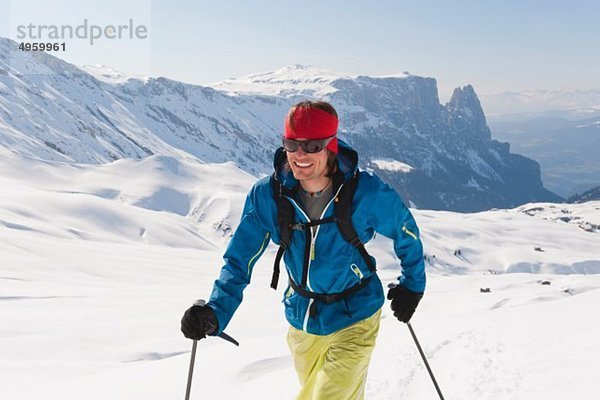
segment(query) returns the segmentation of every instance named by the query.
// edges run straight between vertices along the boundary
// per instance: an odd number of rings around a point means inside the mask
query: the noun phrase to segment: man
[[[290,326],[287,338],[301,386],[297,399],[363,399],[368,366],[379,328],[381,309],[384,302],[383,287],[375,271],[375,261],[362,246],[378,232],[393,240],[395,253],[401,261],[402,274],[388,292],[394,314],[402,322],[409,321],[426,288],[422,246],[416,223],[396,192],[374,175],[358,170],[358,157],[356,152],[337,138],[338,119],[337,112],[329,103],[305,101],[292,106],[285,120],[283,146],[275,153],[275,174],[257,182],[248,194],[240,223],[224,255],[225,264],[214,286],[210,300],[205,306],[193,306],[184,313],[181,330],[187,338],[198,339],[222,333],[242,300],[242,292],[249,283],[253,267],[270,240],[280,245],[271,286],[277,288],[279,261],[283,257],[290,282],[284,294],[285,314]]]

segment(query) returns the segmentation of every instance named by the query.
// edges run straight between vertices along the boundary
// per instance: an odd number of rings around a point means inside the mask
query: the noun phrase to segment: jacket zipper
[[[310,291],[314,291],[313,290],[310,284],[310,268],[311,262],[315,257],[315,245],[318,233],[320,229],[320,225],[318,225],[312,237],[310,251],[310,256],[308,262],[307,281],[307,285]],[[310,308],[314,302],[314,299],[310,298],[305,314],[303,325],[303,330],[308,333],[307,328],[308,322],[310,315]],[[319,219],[323,219],[323,217],[328,209],[339,193],[344,184],[341,184],[336,193],[332,198],[327,204],[323,210],[321,215]],[[307,214],[304,211],[294,200],[288,197],[302,214],[303,214],[307,221],[311,221]]]

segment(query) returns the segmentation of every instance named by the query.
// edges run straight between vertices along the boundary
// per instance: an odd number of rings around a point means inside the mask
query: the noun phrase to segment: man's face
[[[318,180],[326,176],[327,170],[327,164],[328,152],[324,149],[316,153],[307,153],[299,146],[296,152],[286,152],[288,162],[295,178],[300,181]],[[307,139],[298,139],[298,141],[303,141]]]

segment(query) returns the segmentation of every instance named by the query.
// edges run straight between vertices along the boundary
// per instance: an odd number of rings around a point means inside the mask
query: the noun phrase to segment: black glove
[[[401,285],[391,284],[387,286],[389,289],[387,296],[388,300],[391,300],[391,308],[394,312],[394,316],[402,322],[407,323],[412,316],[419,302],[423,296],[423,293],[419,293],[410,291]]]
[[[206,305],[194,305],[185,312],[181,320],[181,330],[185,337],[191,339],[198,340],[202,339],[218,330],[218,321],[212,308]]]

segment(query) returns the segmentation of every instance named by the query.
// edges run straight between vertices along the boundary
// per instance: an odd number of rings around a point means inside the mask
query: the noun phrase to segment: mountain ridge
[[[435,78],[409,75],[374,77],[327,73],[309,66],[297,65],[237,79],[238,84],[227,89],[187,84],[163,77],[142,79],[120,77],[115,84],[100,80],[84,71],[49,54],[17,52],[15,42],[0,38],[0,54],[14,52],[0,60],[0,97],[0,144],[25,155],[70,162],[102,163],[121,158],[141,158],[156,154],[178,157],[193,157],[208,162],[234,161],[241,168],[256,176],[269,174],[273,150],[279,146],[283,118],[291,105],[298,100],[316,96],[334,104],[340,115],[340,136],[361,153],[361,167],[377,172],[409,202],[421,208],[473,211],[514,206],[533,201],[557,201],[561,199],[543,187],[538,164],[524,157],[510,153],[510,145],[493,140],[480,103],[472,86],[457,88],[447,105],[440,105]],[[408,172],[382,168],[374,160],[390,160],[410,165],[413,169]],[[259,94],[266,83],[269,94]]]

